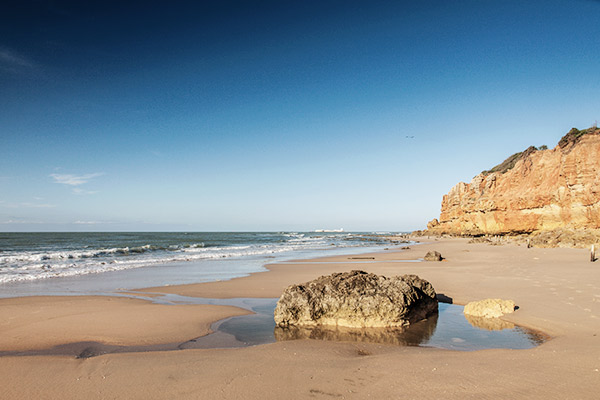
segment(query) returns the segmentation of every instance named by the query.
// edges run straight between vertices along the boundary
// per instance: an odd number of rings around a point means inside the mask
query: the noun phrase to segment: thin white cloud
[[[14,52],[6,48],[0,48],[0,70],[14,73],[18,73],[26,70],[30,70],[34,68],[34,63],[25,57]]]
[[[79,188],[73,188],[72,191],[74,194],[81,195],[90,195],[98,193],[98,191],[89,191]]]
[[[55,206],[56,205],[48,204],[43,204],[35,203],[25,202],[23,203],[19,203],[20,208],[21,207],[28,208],[54,208]]]
[[[23,202],[17,203],[9,203],[4,201],[0,201],[0,207],[13,209],[16,208],[52,208],[56,207],[55,205],[42,203]]]
[[[37,221],[19,220],[10,219],[8,220],[0,221],[0,224],[43,224],[45,223],[41,221]]]
[[[78,186],[86,183],[90,180],[96,177],[102,176],[104,173],[96,173],[80,175],[66,174],[58,174],[54,173],[49,175],[54,179],[55,183],[63,184],[73,186]]]

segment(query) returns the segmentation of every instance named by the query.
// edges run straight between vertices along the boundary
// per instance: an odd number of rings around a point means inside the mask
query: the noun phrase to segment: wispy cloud
[[[13,208],[11,209],[18,208],[52,208],[56,207],[55,205],[43,203],[23,202],[13,203],[2,201],[0,201],[0,207],[7,208]]]
[[[58,174],[54,173],[49,175],[54,179],[55,183],[63,184],[73,186],[78,186],[86,183],[92,179],[101,176],[105,174],[101,173],[96,173],[80,175],[66,174]]]
[[[43,204],[35,203],[25,202],[23,203],[19,203],[20,206],[26,208],[53,208],[57,206],[50,204]]]
[[[19,219],[10,219],[1,221],[0,220],[0,224],[12,224],[10,225],[17,224],[44,224],[44,222],[40,221],[21,220]]]
[[[0,48],[0,70],[7,72],[14,73],[19,73],[25,71],[34,69],[35,64],[26,57],[16,53],[13,51],[6,48]]]
[[[81,195],[90,195],[98,193],[98,191],[89,191],[79,188],[73,188],[72,191],[74,194]]]

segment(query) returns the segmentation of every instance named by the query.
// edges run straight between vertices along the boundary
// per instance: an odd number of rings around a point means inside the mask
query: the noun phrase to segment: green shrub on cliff
[[[534,146],[530,146],[526,151],[516,153],[507,158],[506,160],[489,170],[482,171],[482,174],[487,175],[496,172],[503,174],[514,167],[518,161],[526,158],[531,154],[539,150],[546,150],[549,148],[545,145],[539,147],[539,149]],[[591,127],[584,130],[578,130],[577,128],[573,128],[564,136],[559,141],[558,146],[563,149],[575,144],[585,135],[591,134],[600,135],[600,128],[599,130],[596,123]]]
[[[514,167],[518,161],[527,157],[538,150],[535,146],[531,146],[524,151],[516,153],[507,158],[506,160],[489,170],[483,171],[482,174],[487,175],[495,172],[504,173]]]
[[[596,125],[595,125],[587,129],[581,131],[576,128],[572,128],[566,135],[561,138],[558,144],[561,149],[563,149],[569,146],[577,143],[584,135],[591,134],[599,134],[598,129]]]

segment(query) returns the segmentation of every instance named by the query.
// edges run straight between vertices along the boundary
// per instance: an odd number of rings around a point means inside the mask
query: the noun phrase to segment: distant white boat
[[[322,233],[331,233],[338,232],[336,233],[343,232],[344,232],[344,229],[342,228],[338,229],[334,229],[330,230],[324,229],[318,229],[313,232]]]

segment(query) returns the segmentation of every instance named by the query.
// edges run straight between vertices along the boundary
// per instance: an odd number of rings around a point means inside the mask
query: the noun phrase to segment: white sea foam
[[[123,246],[100,248],[88,248],[93,245],[84,243],[75,248],[62,248],[58,245],[25,249],[0,251],[0,283],[35,280],[91,274],[137,268],[167,263],[236,258],[257,257],[294,252],[305,250],[328,249],[334,247],[353,247],[359,245],[353,234],[316,235],[294,232],[287,232],[278,234],[245,234],[252,236],[248,243],[234,243],[223,245],[207,245],[203,242],[156,245],[150,243],[131,246]],[[245,241],[243,234],[230,234],[231,238],[224,234],[229,241]]]

